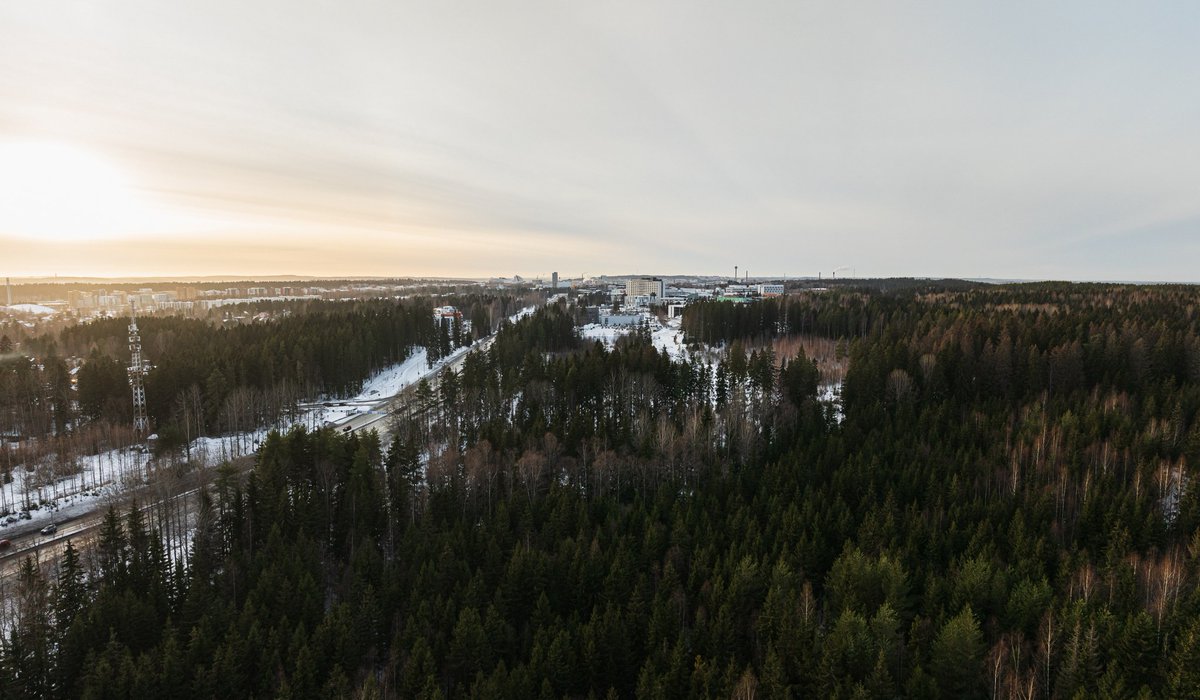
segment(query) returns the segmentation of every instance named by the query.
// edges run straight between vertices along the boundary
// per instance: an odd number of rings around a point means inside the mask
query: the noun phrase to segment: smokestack
[[[738,278],[738,267],[739,266],[735,265],[735,269],[734,282],[736,282]]]

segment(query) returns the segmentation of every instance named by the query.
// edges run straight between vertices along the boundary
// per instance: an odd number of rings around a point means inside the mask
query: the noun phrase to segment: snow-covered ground
[[[33,520],[59,520],[92,511],[108,497],[118,495],[125,487],[145,480],[151,456],[132,447],[77,458],[78,472],[39,487],[32,485],[40,479],[37,468],[33,473],[17,466],[12,472],[13,481],[0,485],[0,510],[16,513],[28,509]],[[404,361],[382,370],[369,379],[358,396],[338,401],[338,405],[327,407],[320,405],[304,410],[294,424],[317,428],[329,422],[340,422],[376,409],[378,403],[398,393],[409,385],[435,373],[469,349],[462,348],[429,368],[425,349],[421,348]],[[265,437],[270,428],[262,428],[255,431],[194,440],[187,451],[193,464],[213,467],[224,461],[253,453]],[[5,528],[27,522],[20,519],[11,524],[0,518],[0,538]]]
[[[392,365],[378,372],[366,381],[357,396],[341,399],[324,399],[311,407],[299,422],[311,428],[319,427],[327,423],[339,423],[372,410],[381,402],[395,395],[408,386],[440,370],[450,359],[459,355],[459,350],[429,368],[426,348],[421,347],[416,349],[406,360]]]
[[[365,382],[358,397],[371,398],[388,397],[393,396],[409,385],[420,379],[428,371],[427,350],[423,347],[415,350],[409,358],[378,373]]]
[[[45,478],[39,478],[38,469],[31,473],[18,466],[12,470],[12,482],[0,485],[0,510],[15,513],[28,510],[32,520],[61,520],[89,512],[131,486],[145,483],[152,466],[149,453],[137,447],[128,447],[76,458],[78,472],[39,486],[33,485]],[[188,453],[193,464],[210,467],[225,461],[250,454],[261,444],[269,429],[263,428],[256,431],[216,437],[199,438],[190,444]],[[5,528],[21,526],[22,519],[9,524],[6,517],[0,520],[0,538]]]
[[[667,353],[673,361],[685,360],[688,354],[684,334],[681,328],[681,318],[668,320],[666,326],[652,321],[652,343],[658,349]]]
[[[125,448],[77,458],[78,471],[40,486],[32,485],[37,481],[44,481],[49,466],[37,465],[31,473],[20,467],[14,468],[12,482],[0,484],[0,511],[15,513],[28,509],[32,520],[59,520],[90,512],[110,497],[116,497],[128,485],[145,481],[150,464],[150,455],[134,448]],[[382,411],[384,402],[424,378],[431,377],[472,350],[487,346],[491,336],[459,349],[429,366],[425,348],[418,348],[407,358],[376,373],[366,381],[358,395],[343,399],[326,399],[304,406],[294,422],[231,435],[199,438],[190,444],[187,454],[194,464],[207,466],[254,453],[270,429],[301,425],[315,429],[331,423],[340,424],[363,414]],[[533,306],[522,309],[508,318],[511,323],[536,311]],[[0,538],[6,528],[30,521],[23,520],[7,523],[7,518],[0,518]]]
[[[833,406],[835,422],[840,423],[844,420],[844,414],[841,402],[841,392],[842,386],[841,382],[827,384],[823,384],[818,387],[818,392],[817,397],[819,401]]]
[[[603,326],[599,324],[588,324],[580,327],[580,336],[586,341],[600,340],[607,348],[611,349],[618,338],[628,333],[630,329],[626,328],[607,326]]]
[[[537,310],[537,306],[529,306],[523,308],[508,318],[509,323],[513,323],[533,313]]]
[[[88,512],[96,508],[105,498],[118,492],[123,485],[143,476],[148,455],[125,448],[77,459],[80,472],[39,487],[34,485],[36,473],[29,473],[19,467],[12,471],[13,480],[0,486],[0,507],[9,513],[15,513],[29,509],[31,520],[40,521],[70,517]],[[14,522],[8,522],[9,518],[0,519],[0,537],[9,526],[16,527],[27,522],[11,516]]]
[[[1182,463],[1164,465],[1159,471],[1160,491],[1162,495],[1160,501],[1160,506],[1162,510],[1164,521],[1167,525],[1172,525],[1177,518],[1180,510],[1179,505],[1182,498],[1187,492],[1190,485],[1190,478],[1183,472]]]
[[[43,305],[26,303],[12,305],[5,308],[10,311],[18,313],[23,313],[37,315],[52,315],[56,313],[55,309]]]
[[[646,322],[650,323],[652,344],[661,351],[665,351],[675,361],[687,358],[688,354],[684,334],[680,327],[680,319],[670,319],[665,325],[649,315],[645,315]],[[618,338],[631,332],[633,328],[606,326],[595,324],[588,324],[580,327],[580,336],[586,341],[598,340],[611,350]]]

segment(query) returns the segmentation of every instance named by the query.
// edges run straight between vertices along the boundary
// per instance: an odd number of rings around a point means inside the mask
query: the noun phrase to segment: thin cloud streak
[[[761,274],[812,274],[850,263],[862,274],[1155,279],[1198,279],[1180,255],[1131,255],[1149,230],[1186,230],[1200,219],[1200,87],[1190,76],[1199,59],[1200,8],[1163,2],[1105,8],[1082,2],[1021,6],[880,2],[827,6],[762,1],[735,8],[719,3],[562,4],[242,3],[222,0],[186,8],[139,0],[98,3],[50,0],[0,7],[0,140],[52,139],[103,152],[184,223],[154,239],[109,240],[99,247],[127,254],[91,257],[95,264],[142,274],[253,272],[366,274],[537,274],[548,270],[722,272],[734,262]],[[0,243],[14,275],[89,257],[56,246],[16,247],[0,216]]]

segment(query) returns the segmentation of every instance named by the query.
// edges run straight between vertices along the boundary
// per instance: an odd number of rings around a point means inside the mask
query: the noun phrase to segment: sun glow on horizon
[[[105,240],[153,230],[162,222],[162,214],[139,193],[128,176],[114,162],[92,151],[64,143],[48,141],[15,141],[0,144],[0,234],[53,242]]]

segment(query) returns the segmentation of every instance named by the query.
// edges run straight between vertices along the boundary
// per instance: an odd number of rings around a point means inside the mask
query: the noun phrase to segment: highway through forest
[[[96,539],[108,508],[115,505],[123,520],[129,503],[136,499],[145,515],[148,527],[154,527],[153,514],[159,509],[181,499],[185,499],[186,512],[183,517],[190,522],[196,516],[191,505],[186,499],[195,495],[216,477],[216,469],[194,469],[179,477],[162,474],[156,478],[171,480],[144,485],[97,503],[97,507],[88,512],[53,520],[58,529],[50,535],[42,535],[40,530],[49,524],[45,521],[22,521],[9,526],[2,532],[12,544],[0,553],[0,590],[7,589],[23,560],[30,555],[38,562],[57,559],[71,540],[79,551],[88,550]],[[248,470],[253,464],[253,458],[244,457],[232,461],[241,470]]]
[[[392,426],[389,419],[415,395],[420,380],[404,387],[394,395],[365,404],[355,404],[365,406],[368,410],[338,423],[333,427],[344,432],[357,432],[373,429],[377,431],[386,447],[386,438],[390,436]],[[433,390],[437,390],[437,381],[441,372],[448,368],[457,372],[461,369],[468,355],[476,350],[485,351],[489,348],[495,337],[495,333],[472,345],[458,350],[453,358],[441,368],[423,377]]]
[[[56,559],[61,555],[68,541],[72,541],[81,552],[91,547],[110,505],[115,505],[121,512],[135,497],[147,514],[168,502],[193,495],[215,478],[215,469],[203,468],[194,470],[178,481],[178,485],[164,496],[160,490],[156,495],[152,489],[163,488],[162,484],[142,486],[100,502],[92,511],[52,521],[57,525],[57,532],[43,536],[40,531],[48,524],[45,520],[20,521],[0,530],[0,538],[9,539],[10,545],[0,552],[0,592],[5,592],[26,556],[33,556],[38,562]],[[348,432],[375,429],[385,443],[391,432],[391,416],[415,395],[420,382],[416,381],[404,387],[394,395],[377,400],[353,403],[369,409],[336,425],[336,429]],[[448,363],[423,377],[436,391],[438,375],[447,368],[458,371],[472,351],[488,349],[495,338],[494,334],[466,348],[460,348]],[[247,470],[254,464],[254,456],[235,459],[242,470]],[[189,504],[186,518],[195,516]]]

